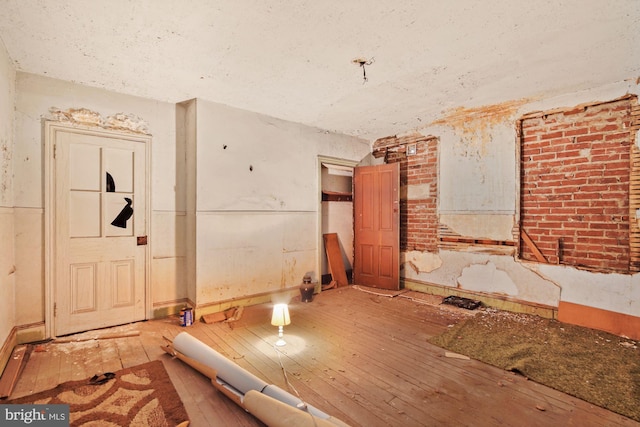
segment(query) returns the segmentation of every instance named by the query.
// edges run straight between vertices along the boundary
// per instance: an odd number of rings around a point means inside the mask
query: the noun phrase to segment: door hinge
[[[57,144],[53,144],[53,159],[56,159],[56,154]]]
[[[56,317],[57,315],[57,303],[54,303],[53,312],[53,317]]]

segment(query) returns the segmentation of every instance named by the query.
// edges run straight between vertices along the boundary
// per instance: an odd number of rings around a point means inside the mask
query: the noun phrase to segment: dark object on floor
[[[313,296],[315,289],[315,285],[311,283],[311,278],[308,274],[303,277],[303,282],[300,286],[301,300],[303,302],[312,302]]]
[[[103,384],[112,379],[115,378],[115,374],[110,372],[107,372],[103,374],[97,374],[92,377],[89,381],[90,384],[94,385],[98,385]]]
[[[481,306],[481,302],[476,300],[472,300],[467,298],[455,296],[448,296],[443,299],[442,303],[452,305],[470,310],[474,310]]]

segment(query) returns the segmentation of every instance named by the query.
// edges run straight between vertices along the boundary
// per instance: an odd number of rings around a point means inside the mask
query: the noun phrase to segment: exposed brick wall
[[[628,272],[630,263],[630,153],[636,134],[631,130],[633,106],[637,104],[637,98],[629,98],[562,111],[531,115],[521,120],[521,227],[531,238],[548,262],[568,264],[600,271]],[[533,253],[527,245],[521,242],[520,256],[524,259],[535,260]]]
[[[402,196],[400,202],[400,251],[437,251],[438,245],[437,188],[438,140],[434,137],[416,134],[407,136],[397,137],[396,136],[378,139],[373,146],[373,155],[377,157],[385,157],[387,163],[400,163],[400,179],[401,187],[407,188],[411,186],[422,185],[427,185],[429,189],[428,198],[406,200],[406,191],[402,191]],[[416,144],[416,155],[406,156],[406,147],[410,144]]]

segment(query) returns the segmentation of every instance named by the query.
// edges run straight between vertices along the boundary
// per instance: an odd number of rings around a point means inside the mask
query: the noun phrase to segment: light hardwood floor
[[[53,387],[64,381],[88,378],[97,373],[112,371],[157,359],[162,360],[189,414],[192,426],[258,426],[263,425],[214,389],[205,377],[163,351],[164,337],[172,338],[184,330],[209,345],[252,373],[284,389],[288,389],[279,360],[286,370],[289,381],[305,402],[354,426],[640,426],[637,422],[497,368],[475,361],[445,357],[445,351],[428,343],[427,339],[468,315],[464,310],[438,306],[438,298],[407,292],[393,298],[370,293],[356,286],[325,291],[308,304],[295,299],[290,304],[292,324],[285,327],[286,346],[282,348],[280,358],[273,345],[277,338],[277,329],[270,325],[269,306],[256,306],[246,310],[246,316],[232,328],[222,323],[208,325],[200,322],[186,328],[180,327],[177,317],[138,323],[76,335],[72,339],[84,339],[109,333],[135,336],[64,343],[51,342],[35,346],[10,398],[18,397]]]

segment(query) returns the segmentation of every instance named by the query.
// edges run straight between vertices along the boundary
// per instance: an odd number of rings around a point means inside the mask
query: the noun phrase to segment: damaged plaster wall
[[[16,323],[20,325],[42,325],[45,313],[44,274],[44,175],[42,122],[46,119],[91,123],[107,128],[151,134],[153,138],[151,145],[151,273],[152,303],[154,307],[182,303],[186,297],[186,285],[182,278],[184,274],[184,245],[175,235],[184,236],[184,196],[180,194],[179,180],[184,168],[176,151],[175,122],[175,105],[124,95],[53,79],[19,72],[16,78],[16,119],[14,161],[15,177],[14,181],[16,253],[16,284],[20,291],[15,297]]]
[[[309,272],[314,280],[320,280],[317,269],[318,249],[322,246],[318,240],[318,223],[320,214],[318,156],[338,158],[357,162],[371,150],[367,141],[341,135],[197,99],[196,121],[196,167],[194,189],[189,190],[195,197],[196,302],[198,307],[222,301],[280,290],[300,284],[304,275]]]
[[[4,46],[0,40],[0,194],[0,252],[3,256],[0,256],[0,342],[4,342],[15,325],[15,253],[14,220],[15,216],[13,194],[13,141],[15,90],[16,73]]]
[[[516,120],[523,115],[535,111],[544,111],[591,102],[612,100],[630,93],[638,93],[638,81],[634,78],[579,92],[569,92],[561,96],[522,100],[484,107],[457,109],[420,131],[424,135],[437,135],[440,140],[439,167],[439,220],[441,224],[462,235],[479,239],[488,238],[497,240],[514,241],[513,228],[518,219],[519,181],[519,141],[516,131]],[[638,275],[603,274],[587,272],[565,266],[544,265],[517,261],[514,254],[491,254],[479,244],[455,251],[441,250],[436,253],[407,252],[403,254],[403,276],[409,281],[433,284],[469,291],[500,295],[520,300],[557,307],[561,300],[636,316],[640,311]],[[460,114],[469,116],[467,120],[461,121]]]
[[[535,271],[538,271],[541,275],[554,282],[562,285],[562,301],[634,316],[640,316],[640,274],[629,275],[612,273],[595,273],[562,266],[545,264],[537,264],[530,267]]]

